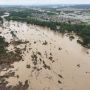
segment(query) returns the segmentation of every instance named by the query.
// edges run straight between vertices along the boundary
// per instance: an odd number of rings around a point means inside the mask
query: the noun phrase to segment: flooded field
[[[6,76],[5,79],[6,82],[7,80],[7,84],[2,87],[6,89],[0,89],[3,90],[90,90],[90,50],[83,47],[79,44],[77,42],[78,37],[75,36],[75,39],[71,40],[70,39],[67,34],[63,35],[57,32],[54,32],[47,28],[39,27],[40,26],[31,25],[24,23],[9,21],[11,22],[5,21],[4,22],[2,27],[0,27],[0,35],[5,37],[6,41],[9,42],[9,47],[7,47],[9,51],[14,51],[16,47],[22,51],[21,56],[22,54],[22,60],[18,62],[13,62],[15,63],[11,64],[12,67],[7,69],[5,68],[2,70],[0,70],[0,76]],[[20,43],[21,40],[24,43]],[[8,79],[7,77],[8,75]]]

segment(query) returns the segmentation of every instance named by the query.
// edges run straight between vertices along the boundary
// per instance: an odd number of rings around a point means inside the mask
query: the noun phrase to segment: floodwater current
[[[77,42],[78,37],[76,35],[75,38],[76,39],[70,40],[67,34],[65,34],[63,35],[57,32],[55,32],[45,27],[35,26],[37,25],[32,25],[24,23],[12,21],[4,21],[3,26],[4,27],[0,27],[0,29],[1,35],[5,37],[6,41],[11,42],[12,40],[16,40],[29,41],[29,43],[17,45],[18,48],[23,49],[24,47],[24,50],[22,52],[22,58],[24,59],[18,62],[15,62],[11,65],[14,67],[7,70],[1,71],[0,75],[4,75],[6,73],[11,71],[15,72],[15,76],[13,77],[6,78],[6,81],[8,81],[8,85],[7,86],[11,85],[14,86],[18,84],[19,82],[19,81],[23,83],[27,80],[28,80],[29,84],[28,90],[90,90],[90,50],[83,47],[79,44]],[[9,51],[13,51],[14,49],[14,45],[10,44],[8,48]],[[15,36],[14,37],[11,33],[11,31],[14,32]]]

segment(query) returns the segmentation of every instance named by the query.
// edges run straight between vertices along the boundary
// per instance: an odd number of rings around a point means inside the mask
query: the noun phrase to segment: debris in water
[[[26,65],[27,68],[31,68],[30,67],[29,63],[28,65]]]
[[[45,41],[44,43],[43,41],[43,45],[47,45],[48,44],[46,40]]]
[[[77,67],[80,67],[80,64],[77,64]]]
[[[59,84],[63,84],[62,83],[59,79],[58,82]]]
[[[57,75],[61,78],[63,78],[63,76],[59,74]]]

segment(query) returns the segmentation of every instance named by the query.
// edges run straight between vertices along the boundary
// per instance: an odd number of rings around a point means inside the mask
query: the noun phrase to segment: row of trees
[[[23,12],[19,12],[21,13],[17,12],[18,14],[13,14],[16,13],[16,12],[12,12],[14,13],[10,13],[12,14],[8,17],[7,16],[7,20],[13,20],[25,22],[32,24],[39,25],[45,27],[49,27],[51,29],[56,31],[57,30],[60,32],[65,33],[67,31],[68,32],[72,32],[72,31],[76,33],[77,35],[81,37],[83,41],[82,44],[85,46],[90,44],[90,25],[82,24],[77,24],[63,23],[59,22],[47,21],[37,20],[39,19],[32,18],[32,15],[31,17],[27,15],[29,15],[29,11],[28,14],[23,15]],[[59,26],[59,28],[56,27]]]

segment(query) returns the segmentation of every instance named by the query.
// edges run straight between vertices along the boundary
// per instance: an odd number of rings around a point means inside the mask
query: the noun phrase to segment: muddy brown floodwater
[[[4,36],[7,42],[8,41],[9,42],[17,40],[28,41],[28,43],[20,44],[19,44],[15,47],[22,49],[22,56],[23,60],[16,62],[12,64],[13,68],[9,68],[8,70],[4,70],[0,71],[0,76],[2,76],[6,75],[6,73],[10,72],[14,72],[14,75],[9,77],[5,79],[8,83],[7,86],[15,86],[21,83],[22,81],[22,85],[27,84],[27,87],[29,84],[28,90],[90,90],[90,50],[83,47],[79,44],[77,42],[78,37],[75,36],[75,37],[76,38],[71,41],[67,35],[63,35],[56,32],[54,32],[47,28],[43,28],[38,26],[32,25],[31,25],[24,23],[9,21],[4,21],[3,27],[0,27],[0,31],[1,33],[0,35]],[[8,50],[13,51],[14,49],[14,44],[11,43],[8,48]],[[27,89],[28,88],[24,89],[27,90]]]

